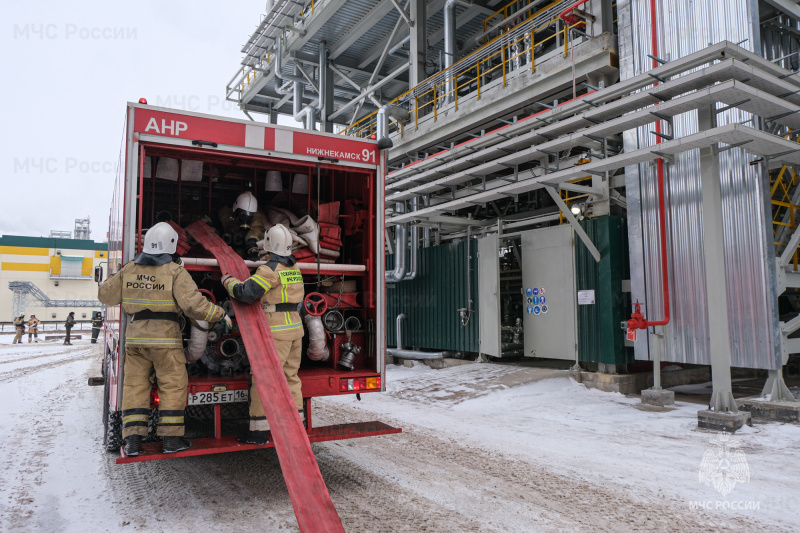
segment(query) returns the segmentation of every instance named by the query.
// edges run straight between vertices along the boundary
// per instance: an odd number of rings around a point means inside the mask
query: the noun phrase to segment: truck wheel
[[[159,418],[159,414],[157,408],[150,409],[148,420],[148,436],[144,440],[144,442],[159,442],[163,439],[157,435],[157,430]]]
[[[106,450],[110,452],[118,452],[122,444],[122,431],[121,415],[119,411],[115,411],[111,412],[109,406],[110,395],[109,388],[109,379],[106,379],[104,386],[103,412],[103,445]],[[109,367],[111,363],[111,358],[108,352],[103,365],[104,372],[104,376],[110,376]]]
[[[119,452],[123,442],[121,433],[122,427],[120,413],[117,411],[108,414],[106,421],[106,426],[104,436],[104,446],[108,452]]]

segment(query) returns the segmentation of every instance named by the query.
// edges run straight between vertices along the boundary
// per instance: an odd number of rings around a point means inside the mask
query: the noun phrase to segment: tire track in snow
[[[27,366],[11,370],[0,372],[0,383],[6,383],[28,375],[32,373],[47,370],[79,361],[83,361],[92,356],[91,349],[80,350],[75,356],[43,364]]]
[[[336,442],[329,450],[341,460],[350,461],[384,481],[381,494],[393,494],[399,488],[423,498],[430,498],[443,515],[448,508],[451,517],[465,521],[471,519],[479,521],[481,531],[589,531],[608,532],[631,531],[666,531],[742,532],[755,530],[789,531],[753,518],[745,522],[739,517],[693,511],[680,498],[662,493],[650,495],[642,488],[610,484],[602,486],[575,477],[571,478],[553,471],[533,457],[528,461],[472,447],[468,443],[407,424],[385,419],[388,424],[404,425],[404,432],[398,435]],[[358,408],[316,401],[316,420],[356,421],[365,419],[366,413]],[[595,458],[576,458],[575,467],[584,462],[588,469]],[[462,527],[446,526],[432,531],[463,531]],[[399,507],[405,510],[405,501],[396,497]],[[384,516],[393,511],[384,509]]]

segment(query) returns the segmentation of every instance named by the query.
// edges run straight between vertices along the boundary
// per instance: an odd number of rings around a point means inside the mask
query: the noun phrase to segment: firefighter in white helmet
[[[268,254],[268,263],[260,266],[251,277],[243,281],[229,275],[223,277],[221,281],[232,298],[247,303],[259,301],[266,315],[292,396],[300,415],[304,420],[303,400],[298,372],[301,360],[302,339],[304,335],[303,325],[299,312],[299,307],[305,295],[302,275],[292,254],[292,235],[284,225],[278,224],[265,233],[263,248]],[[250,420],[249,431],[238,440],[252,444],[266,444],[268,440],[267,432],[269,428],[262,403],[253,383],[250,389]]]
[[[150,228],[145,235],[143,251],[112,276],[99,285],[98,298],[105,305],[122,305],[123,310],[130,318],[125,335],[125,356],[122,407],[122,435],[125,440],[125,453],[131,457],[139,454],[142,438],[148,436],[148,419],[152,385],[149,379],[151,368],[155,369],[159,398],[159,422],[157,432],[163,439],[163,453],[173,453],[187,449],[191,443],[184,437],[184,409],[186,404],[188,379],[179,319],[181,313],[192,319],[214,323],[223,319],[228,327],[232,325],[222,308],[213,304],[202,295],[190,275],[180,264],[180,257],[175,253],[179,235],[167,222],[160,222]]]
[[[257,243],[263,236],[269,224],[267,218],[258,208],[258,203],[256,198],[251,192],[247,191],[238,196],[232,207],[224,206],[218,213],[220,225],[223,233],[223,239],[241,256],[248,259],[257,260],[259,250]]]

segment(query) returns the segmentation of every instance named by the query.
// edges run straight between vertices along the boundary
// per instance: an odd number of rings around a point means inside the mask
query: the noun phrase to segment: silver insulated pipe
[[[406,274],[406,258],[407,236],[407,224],[398,224],[395,229],[395,266],[393,270],[385,272],[385,280],[388,284],[402,281]],[[398,202],[395,206],[395,211],[399,213],[404,212],[403,204]]]
[[[318,101],[316,106],[320,116],[320,122],[324,122],[326,120],[322,113],[326,113],[330,110],[325,109],[325,100],[327,80],[326,71],[327,73],[327,50],[325,41],[320,41],[319,46],[319,64],[318,68],[319,72],[319,82],[318,80],[319,96]]]
[[[454,64],[455,59],[456,10],[457,0],[446,0],[444,7],[444,68],[446,70]],[[448,71],[445,91],[446,95],[444,102],[449,103],[454,101],[455,78]]]
[[[410,258],[407,270],[407,272],[403,278],[404,281],[414,280],[417,275],[419,241],[419,226],[415,224],[416,225],[411,225],[410,234]],[[411,208],[412,212],[417,210],[418,200],[416,197],[411,200]]]
[[[377,138],[379,140],[388,136],[388,122],[389,118],[393,118],[397,120],[408,120],[409,112],[401,107],[396,105],[384,105],[379,108],[376,118]]]
[[[414,350],[407,350],[402,347],[402,322],[407,317],[405,313],[400,313],[396,319],[396,340],[397,348],[388,348],[386,351],[387,355],[403,359],[427,360],[442,359],[445,357],[445,352],[425,352]]]

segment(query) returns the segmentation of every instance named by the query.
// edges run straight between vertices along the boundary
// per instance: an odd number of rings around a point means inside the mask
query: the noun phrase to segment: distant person
[[[40,325],[40,321],[32,314],[30,319],[26,323],[28,326],[28,342],[31,343],[32,341],[32,337],[34,338],[36,343],[38,343],[38,326]]]
[[[98,287],[98,300],[107,305],[122,305],[122,311],[131,318],[125,331],[125,350],[122,404],[122,436],[125,441],[125,455],[136,456],[140,453],[142,439],[148,435],[150,397],[153,386],[149,375],[154,368],[159,397],[159,420],[157,434],[163,438],[163,453],[174,453],[188,449],[192,443],[184,437],[184,412],[187,400],[188,377],[180,323],[180,313],[194,320],[212,323],[224,321],[228,330],[232,324],[222,308],[210,302],[199,291],[189,272],[182,267],[177,253],[178,233],[165,221],[152,226],[145,234],[143,251]]]
[[[99,333],[103,325],[103,317],[101,312],[96,311],[93,316],[92,323],[92,332],[91,343],[96,345]]]
[[[21,339],[23,335],[25,323],[24,318],[24,312],[14,319],[13,323],[15,327],[16,333],[12,344],[21,343]]]
[[[65,335],[64,345],[71,345],[71,328],[75,325],[74,312],[70,312],[65,322],[66,336]]]

